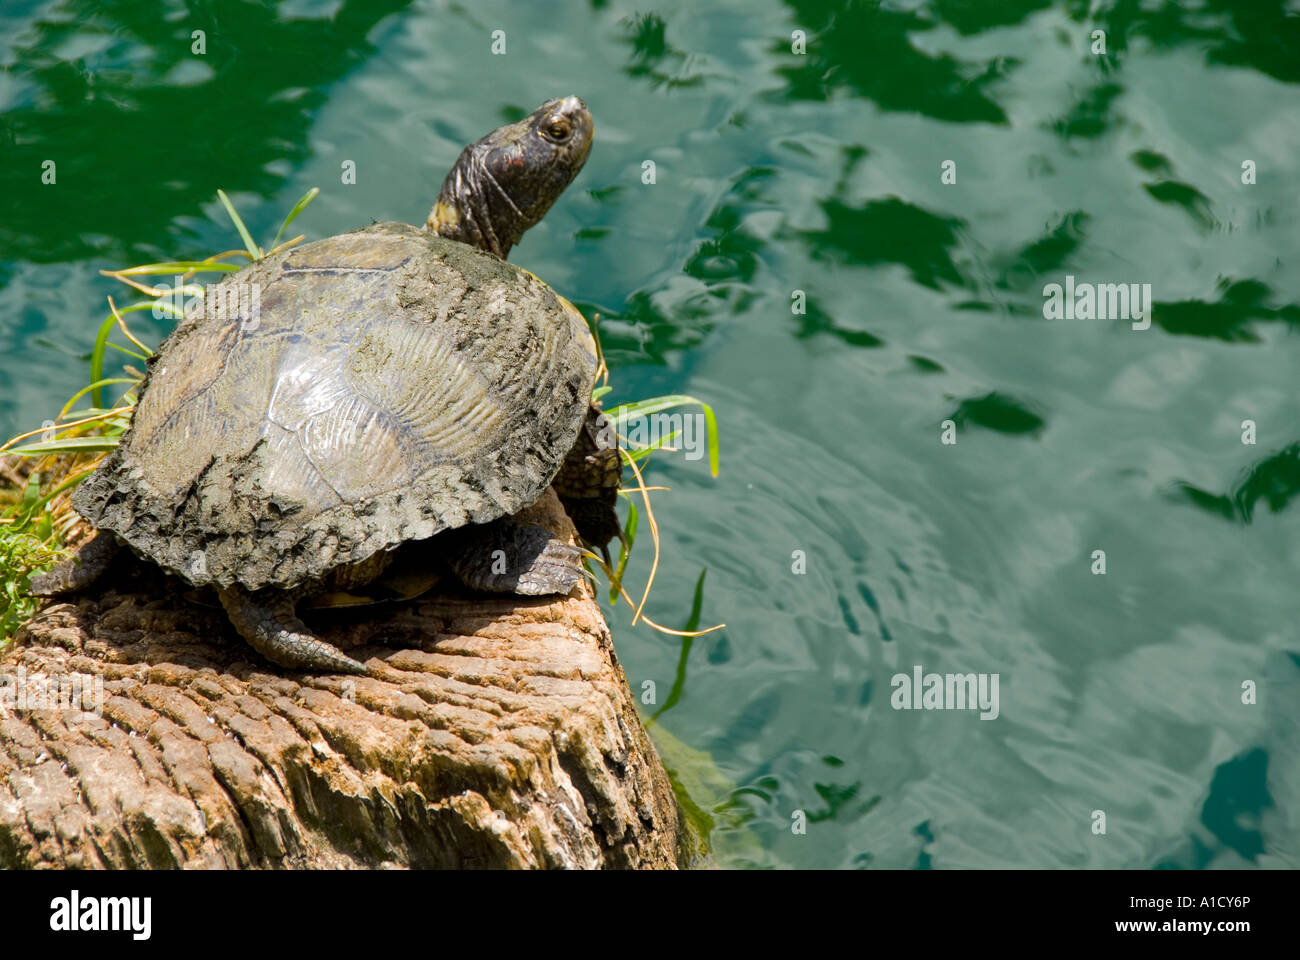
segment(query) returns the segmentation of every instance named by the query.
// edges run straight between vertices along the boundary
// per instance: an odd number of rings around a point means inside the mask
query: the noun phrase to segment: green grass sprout
[[[273,253],[280,249],[280,239],[284,232],[290,224],[315,198],[320,192],[320,187],[314,187],[304,194],[290,211],[283,222],[271,245]]]
[[[264,255],[264,251],[255,243],[242,219],[238,214],[229,198],[223,190],[218,189],[217,195],[233,222],[250,255],[254,259],[261,259]]]

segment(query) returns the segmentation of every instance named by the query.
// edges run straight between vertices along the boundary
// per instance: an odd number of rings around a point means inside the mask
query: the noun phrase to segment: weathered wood
[[[375,677],[356,678],[286,672],[263,662],[234,634],[221,612],[182,599],[183,584],[132,561],[90,596],[46,606],[0,656],[0,677],[86,675],[103,678],[103,715],[69,709],[0,709],[0,867],[674,867],[682,864],[687,840],[669,780],[645,732],[590,586],[565,599],[484,598],[444,591],[409,604],[322,613],[310,621],[333,643],[378,669]],[[550,492],[530,518],[562,534],[572,530]]]

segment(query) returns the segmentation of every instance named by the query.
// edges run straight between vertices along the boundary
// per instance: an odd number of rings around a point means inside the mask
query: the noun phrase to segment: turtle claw
[[[520,572],[513,590],[524,595],[568,594],[576,583],[584,577],[586,571],[582,565],[584,551],[551,537],[540,554],[530,560]]]
[[[569,593],[586,573],[581,561],[586,551],[555,538],[548,530],[534,524],[521,524],[505,518],[488,524],[464,528],[448,539],[448,563],[464,584],[472,589],[498,593],[513,593],[529,596]]]
[[[220,590],[220,600],[235,627],[248,643],[270,661],[286,668],[368,676],[369,668],[313,634],[295,615],[293,594],[277,591],[261,591],[255,594],[237,586]]]

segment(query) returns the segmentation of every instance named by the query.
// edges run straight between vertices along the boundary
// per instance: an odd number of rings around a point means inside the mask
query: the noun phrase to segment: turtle
[[[424,226],[385,221],[263,257],[208,289],[203,309],[189,312],[149,360],[131,424],[116,448],[74,492],[72,506],[98,533],[73,556],[31,581],[33,594],[53,596],[83,591],[126,549],[198,588],[213,588],[236,631],[265,659],[289,669],[366,675],[370,668],[314,634],[296,614],[299,601],[372,581],[386,570],[399,550],[419,542],[424,563],[435,553],[470,590],[537,596],[569,594],[584,576],[584,550],[516,517],[554,486],[585,545],[603,550],[619,529],[613,507],[622,472],[616,438],[592,396],[599,363],[594,341],[581,312],[538,278],[504,259],[526,230],[538,222],[584,166],[595,134],[592,116],[581,98],[548,99],[533,113],[466,146],[447,176]]]

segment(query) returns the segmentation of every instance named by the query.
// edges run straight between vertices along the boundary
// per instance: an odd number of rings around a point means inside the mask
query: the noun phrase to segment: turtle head
[[[464,149],[445,181],[425,227],[440,236],[463,242],[504,258],[526,230],[537,223],[583,167],[590,150],[594,129],[592,116],[581,99],[573,96],[546,101],[531,116],[500,128]]]

